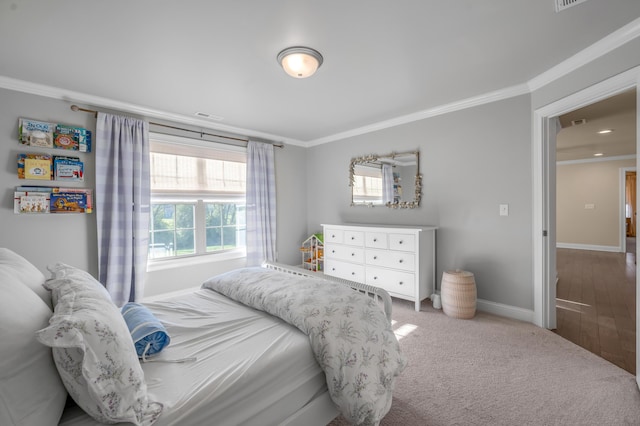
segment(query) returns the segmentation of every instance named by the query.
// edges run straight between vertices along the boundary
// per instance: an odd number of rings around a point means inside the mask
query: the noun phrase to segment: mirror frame
[[[389,208],[399,209],[400,208],[408,208],[412,209],[417,207],[420,205],[422,192],[422,177],[419,166],[420,162],[419,150],[415,151],[399,152],[392,152],[386,155],[378,155],[374,154],[352,158],[349,167],[350,178],[349,187],[351,187],[351,206],[363,206],[374,207],[374,203],[355,203],[353,200],[353,188],[355,184],[355,169],[356,165],[369,163],[377,161],[381,159],[388,158],[394,159],[399,156],[405,156],[411,154],[416,156],[415,194],[413,201],[404,201],[393,203],[388,201],[385,205]]]

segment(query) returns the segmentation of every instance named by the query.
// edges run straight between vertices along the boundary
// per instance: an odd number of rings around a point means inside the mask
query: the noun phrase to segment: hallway
[[[636,322],[635,255],[629,251],[635,251],[635,238],[628,242],[627,253],[620,253],[566,249],[557,249],[557,269],[558,273],[557,298],[557,326],[556,333],[634,374],[636,370],[635,359],[635,342]]]

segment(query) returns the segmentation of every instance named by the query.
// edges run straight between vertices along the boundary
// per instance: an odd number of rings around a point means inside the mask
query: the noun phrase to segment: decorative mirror
[[[415,208],[419,206],[421,200],[422,182],[422,177],[419,171],[419,150],[410,152],[394,153],[380,156],[374,155],[352,158],[350,165],[350,185],[352,192],[352,206],[386,206],[392,208]]]

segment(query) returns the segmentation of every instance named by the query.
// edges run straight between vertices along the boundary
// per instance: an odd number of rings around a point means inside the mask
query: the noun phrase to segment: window
[[[149,259],[162,259],[218,253],[244,249],[246,230],[245,197],[246,179],[246,149],[231,146],[163,135],[150,134],[151,209]]]
[[[352,190],[353,202],[363,202],[377,204],[382,203],[382,197],[383,193],[382,188],[382,175],[380,167],[356,165]]]

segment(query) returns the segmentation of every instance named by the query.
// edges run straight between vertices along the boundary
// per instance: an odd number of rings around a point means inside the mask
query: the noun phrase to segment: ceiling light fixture
[[[613,131],[613,129],[604,129],[597,132],[600,134],[605,134],[612,133]]]
[[[277,60],[281,65],[287,74],[295,78],[306,78],[314,74],[318,68],[323,64],[323,56],[316,50],[306,47],[297,46],[295,47],[290,47],[283,50],[277,55]]]
[[[595,157],[599,157],[604,155],[604,153],[595,153],[594,155]]]

